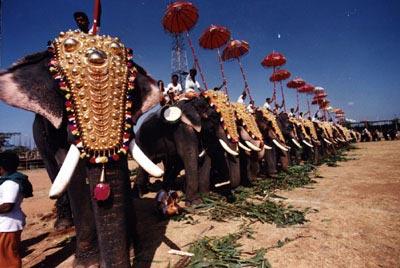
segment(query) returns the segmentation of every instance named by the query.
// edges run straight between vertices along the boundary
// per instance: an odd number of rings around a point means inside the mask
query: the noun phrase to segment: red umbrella
[[[289,71],[282,69],[275,71],[269,78],[271,82],[275,81],[276,82],[288,79],[291,75],[291,73]]]
[[[315,87],[314,89],[314,93],[317,94],[321,93],[325,93],[325,89],[321,87]]]
[[[211,25],[205,30],[199,39],[199,42],[200,46],[206,49],[214,49],[219,48],[224,45],[229,41],[231,34],[229,30],[225,27],[221,26]]]
[[[177,34],[189,31],[197,22],[199,16],[197,8],[193,4],[189,2],[182,1],[178,1],[168,5],[167,9],[164,15],[162,24],[163,24],[165,30],[169,31],[170,33]]]
[[[327,95],[326,93],[316,93],[314,96],[315,99],[322,99],[328,96]]]
[[[191,3],[186,1],[177,1],[168,5],[163,18],[162,22],[164,29],[171,33],[175,35],[185,32],[187,37],[190,48],[194,59],[195,65],[198,69],[203,83],[207,90],[207,85],[203,74],[197,57],[191,40],[189,34],[189,30],[193,28],[197,22],[199,16],[197,8]]]
[[[273,52],[271,53],[265,57],[261,63],[262,66],[267,67],[271,67],[275,68],[275,67],[284,65],[286,63],[286,59],[284,55],[278,52]]]
[[[261,65],[266,68],[272,67],[273,68],[273,72],[275,72],[276,67],[278,67],[283,65],[286,63],[286,59],[284,55],[278,52],[274,52],[274,51],[268,55],[262,60]],[[276,83],[277,82],[273,81],[273,97],[275,104],[276,102]]]
[[[287,85],[288,88],[294,88],[296,89],[300,87],[305,85],[306,83],[303,79],[298,77],[299,78],[296,78],[288,82]]]
[[[309,84],[306,84],[302,86],[297,89],[299,93],[313,94],[314,90],[314,86],[313,86]],[[308,113],[311,115],[311,109],[309,99],[307,98]]]
[[[199,42],[200,46],[206,49],[217,49],[218,55],[218,60],[220,64],[220,68],[222,77],[225,85],[224,86],[226,94],[227,94],[227,87],[226,85],[227,81],[224,72],[223,64],[222,61],[219,48],[226,44],[230,38],[231,34],[229,30],[225,27],[221,26],[211,25],[204,31],[199,40]]]
[[[248,95],[249,95],[250,100],[253,100],[250,91],[244,71],[240,60],[240,57],[248,53],[249,51],[249,43],[243,40],[231,40],[227,45],[223,51],[222,58],[223,61],[227,61],[232,59],[236,59],[238,61],[240,68],[241,73],[245,84],[245,90],[246,90]]]
[[[271,82],[280,82],[281,87],[281,91],[282,99],[284,106],[284,110],[286,113],[286,106],[284,94],[282,81],[288,79],[291,75],[292,74],[288,71],[283,69],[281,69],[273,72],[269,79],[270,79]]]
[[[300,111],[299,106],[300,108],[299,91],[297,89],[306,84],[306,83],[302,78],[298,77],[292,80],[287,83],[287,87],[290,88],[296,89],[296,96],[297,106],[296,110],[299,112]]]

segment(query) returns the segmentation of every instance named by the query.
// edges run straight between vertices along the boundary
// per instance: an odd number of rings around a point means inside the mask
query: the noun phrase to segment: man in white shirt
[[[167,95],[174,100],[179,96],[182,92],[183,91],[180,83],[178,82],[179,78],[177,74],[173,74],[171,78],[171,83],[169,83],[165,89],[164,95]]]
[[[249,104],[246,108],[249,113],[254,114],[256,109],[255,105],[254,100],[251,100]]]
[[[25,215],[21,209],[21,205],[23,198],[21,181],[28,178],[24,174],[16,172],[19,162],[19,158],[15,153],[7,152],[7,151],[0,154],[0,267],[19,268],[21,267],[21,258],[19,251],[21,240],[21,233],[25,224]]]
[[[247,96],[246,91],[243,91],[239,97],[238,96],[237,103],[239,103],[243,104],[246,97]]]
[[[266,98],[264,105],[263,103],[263,108],[271,111],[271,107],[272,99],[270,98]]]
[[[200,85],[198,81],[196,81],[197,70],[195,69],[190,69],[189,74],[186,78],[185,85],[185,91],[186,93],[190,92],[197,93],[199,90],[200,92]]]

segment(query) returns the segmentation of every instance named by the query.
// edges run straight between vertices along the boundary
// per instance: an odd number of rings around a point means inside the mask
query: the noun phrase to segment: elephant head
[[[86,34],[74,30],[60,34],[53,43],[54,47],[48,50],[25,57],[10,68],[0,73],[0,99],[10,105],[39,114],[48,120],[57,128],[64,127],[64,122],[68,122],[68,130],[71,143],[71,147],[57,176],[50,192],[51,197],[58,197],[66,188],[78,162],[83,161],[87,168],[87,173],[95,218],[102,265],[106,267],[129,267],[129,218],[128,214],[131,204],[129,193],[129,179],[126,153],[130,150],[139,164],[149,172],[159,176],[163,172],[149,160],[135,144],[132,126],[141,115],[158,103],[160,93],[155,81],[139,66],[131,61],[129,50],[116,38]]]

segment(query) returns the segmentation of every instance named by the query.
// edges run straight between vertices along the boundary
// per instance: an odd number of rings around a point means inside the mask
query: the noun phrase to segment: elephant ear
[[[63,115],[64,100],[62,96],[58,91],[58,85],[49,73],[48,66],[51,56],[49,52],[45,51],[24,57],[7,70],[0,73],[0,99],[9,105],[39,114],[48,119],[57,129],[61,126]]]
[[[157,85],[157,82],[140,66],[135,63],[133,63],[137,71],[137,74],[135,80],[135,89],[133,93],[133,98],[132,103],[133,101],[132,114],[132,119],[135,125],[141,115],[155,106],[160,102],[161,92]]]
[[[186,124],[192,127],[196,132],[200,132],[201,130],[201,118],[198,112],[194,106],[193,105],[194,100],[185,103],[181,103],[178,105],[179,107],[182,111],[181,121]]]

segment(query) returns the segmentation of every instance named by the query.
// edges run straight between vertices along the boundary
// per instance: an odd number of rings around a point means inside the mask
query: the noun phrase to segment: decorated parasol
[[[288,88],[291,88],[296,90],[296,99],[297,105],[296,110],[299,111],[300,105],[300,101],[298,88],[299,88],[305,85],[306,83],[302,78],[298,77],[288,82],[287,85]]]
[[[287,79],[291,76],[291,73],[288,71],[283,69],[279,69],[279,70],[274,71],[270,77],[270,81],[276,83],[274,82],[279,82],[281,86],[281,91],[282,99],[284,106],[284,110],[286,113],[286,106],[284,94],[282,81],[286,80]]]
[[[282,54],[278,52],[273,51],[273,52],[269,54],[262,60],[261,65],[266,68],[273,68],[273,73],[275,72],[276,68],[281,66],[285,64],[286,62],[286,57]],[[272,97],[275,103],[276,103],[276,83],[277,82],[273,81],[273,97]]]
[[[314,92],[314,86],[310,85],[312,84],[306,84],[298,88],[297,90],[299,93],[303,93],[308,95],[312,95]],[[308,113],[311,117],[311,111],[310,102],[308,98],[307,99],[307,105],[308,109]]]
[[[249,43],[243,40],[231,40],[227,45],[223,51],[222,58],[223,61],[227,61],[232,59],[236,59],[238,61],[240,68],[241,73],[244,81],[245,87],[245,89],[247,92],[251,101],[253,100],[250,91],[247,81],[240,58],[249,52]]]
[[[186,1],[177,1],[168,5],[163,18],[162,23],[165,30],[175,35],[185,33],[194,59],[195,66],[199,70],[202,81],[206,90],[207,90],[207,85],[197,57],[190,37],[189,32],[196,24],[199,16],[197,8],[191,3]]]
[[[211,25],[204,31],[199,40],[199,45],[205,49],[217,49],[218,56],[218,60],[220,65],[220,69],[222,77],[224,84],[224,89],[226,94],[228,93],[227,90],[227,81],[224,72],[223,64],[220,52],[220,47],[224,46],[229,40],[231,35],[230,31],[225,27],[221,26]]]

